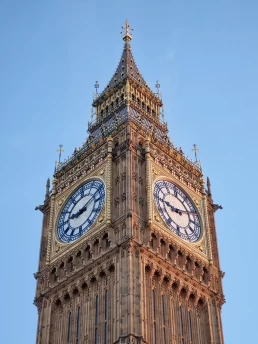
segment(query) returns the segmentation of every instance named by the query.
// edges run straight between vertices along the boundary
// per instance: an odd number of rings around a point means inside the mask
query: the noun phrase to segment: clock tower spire
[[[46,196],[42,209],[43,217],[39,270],[35,275],[37,282],[35,302],[39,313],[37,339],[37,344],[110,344],[211,343],[224,344],[221,322],[221,307],[224,302],[222,283],[223,274],[220,270],[214,215],[215,210],[208,182],[208,192],[204,187],[203,175],[197,160],[193,162],[185,156],[181,148],[176,148],[169,139],[167,125],[163,119],[161,94],[152,91],[141,74],[134,60],[130,43],[132,39],[132,30],[126,20],[123,36],[124,45],[120,61],[108,85],[94,97],[93,105],[94,111],[92,120],[88,126],[89,135],[82,147],[78,148],[68,160],[59,162],[56,167],[51,190],[48,182]]]

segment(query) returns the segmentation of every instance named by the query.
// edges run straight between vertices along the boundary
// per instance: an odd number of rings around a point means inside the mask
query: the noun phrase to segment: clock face
[[[66,243],[72,242],[80,238],[83,234],[87,232],[94,222],[100,213],[104,202],[105,196],[105,189],[104,185],[101,181],[93,180],[88,182],[83,185],[69,198],[64,207],[61,214],[59,219],[57,232],[59,240]]]
[[[168,181],[159,181],[155,183],[154,190],[154,197],[155,203],[160,214],[162,218],[169,228],[176,234],[181,238],[189,242],[196,242],[200,238],[201,232],[201,228],[199,216],[192,202],[186,194],[174,184]]]

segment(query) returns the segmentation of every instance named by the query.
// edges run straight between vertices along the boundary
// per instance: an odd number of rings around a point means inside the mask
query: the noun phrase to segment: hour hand
[[[87,210],[86,204],[85,206],[78,211],[74,214],[71,215],[71,219],[78,218],[83,212]]]
[[[181,216],[182,215],[182,211],[181,210],[176,208],[172,206],[169,202],[165,201],[165,202],[167,205],[168,206],[169,206],[171,210],[177,213]]]
[[[78,212],[73,214],[70,216],[70,219],[74,219],[75,218],[79,216],[77,216]]]
[[[159,199],[162,201],[173,211],[177,213],[181,216],[182,215],[182,211],[181,210],[174,207],[167,201],[162,200],[164,199]]]

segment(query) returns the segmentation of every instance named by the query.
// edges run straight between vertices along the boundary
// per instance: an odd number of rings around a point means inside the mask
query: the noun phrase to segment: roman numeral
[[[71,227],[69,227],[65,229],[64,232],[66,234],[67,234],[70,228]]]
[[[187,237],[190,242],[191,240],[186,230],[187,229],[184,230]]]
[[[72,196],[70,199],[73,204],[76,204],[77,203],[75,198]]]
[[[194,231],[194,229],[189,226],[190,227],[188,227],[191,232],[193,233]]]

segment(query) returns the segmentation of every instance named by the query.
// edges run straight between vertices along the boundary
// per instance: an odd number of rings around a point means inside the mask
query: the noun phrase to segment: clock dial
[[[65,205],[59,218],[57,232],[59,240],[66,243],[72,242],[78,239],[85,233],[86,233],[95,221],[100,213],[103,206],[104,201],[105,197],[105,189],[104,185],[101,181],[93,180],[86,183],[79,188],[68,200]]]
[[[201,228],[199,216],[192,202],[186,194],[174,184],[168,181],[159,181],[155,183],[154,190],[154,197],[155,203],[160,214],[162,218],[169,228],[176,234],[181,238],[189,242],[196,242],[200,238],[201,232]]]

